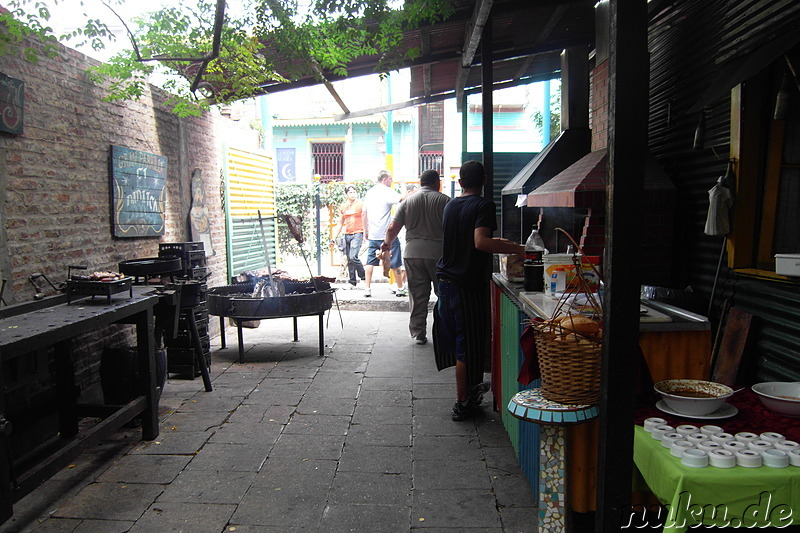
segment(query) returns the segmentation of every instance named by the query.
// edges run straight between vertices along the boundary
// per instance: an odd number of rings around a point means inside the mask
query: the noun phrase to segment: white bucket
[[[567,282],[575,276],[572,273],[575,267],[573,262],[573,258],[572,254],[546,254],[543,256],[544,268],[544,280],[545,292],[553,297],[553,294],[550,289],[551,285],[550,281],[555,273],[555,268],[563,268],[567,274]]]

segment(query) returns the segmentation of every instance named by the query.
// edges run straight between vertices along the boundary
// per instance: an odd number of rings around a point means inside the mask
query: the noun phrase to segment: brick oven
[[[605,239],[606,180],[607,176],[608,64],[607,60],[593,68],[590,84],[590,119],[592,135],[591,151],[541,185],[530,192],[527,197],[527,206],[534,209],[534,218],[540,219],[544,233],[553,227],[554,222],[546,220],[556,210],[571,210],[568,214],[555,212],[563,227],[581,246],[585,255],[603,255]],[[648,153],[645,170],[642,224],[642,283],[653,285],[669,285],[673,239],[675,187],[652,155]],[[550,241],[556,249],[550,248],[550,252],[563,252],[562,244]]]

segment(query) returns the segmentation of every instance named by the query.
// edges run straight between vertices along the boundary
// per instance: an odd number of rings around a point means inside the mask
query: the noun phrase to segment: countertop
[[[652,300],[642,299],[640,303],[643,312],[640,316],[640,331],[701,331],[710,329],[710,324],[707,318],[668,304]],[[493,282],[524,312],[530,317],[550,318],[559,300],[540,292],[527,292],[523,290],[523,283],[507,281],[500,273],[494,273]]]

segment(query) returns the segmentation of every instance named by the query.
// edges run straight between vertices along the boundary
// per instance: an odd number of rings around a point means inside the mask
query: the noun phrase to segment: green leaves
[[[261,85],[268,82],[319,74],[321,68],[346,77],[349,63],[365,55],[379,55],[378,72],[388,72],[401,66],[406,60],[418,57],[420,50],[412,49],[402,55],[402,30],[447,18],[455,12],[454,0],[405,0],[397,10],[389,0],[313,0],[308,11],[300,12],[298,0],[246,0],[239,11],[226,10],[218,57],[211,58],[217,0],[186,0],[183,4],[143,15],[125,23],[132,37],[130,50],[89,73],[92,79],[108,87],[110,100],[122,100],[141,97],[151,74],[159,72],[163,86],[173,92],[172,108],[178,115],[193,114],[213,103],[222,103],[247,98],[261,93]],[[30,35],[46,42],[55,40],[52,29],[46,24],[52,14],[43,0],[7,0],[11,11],[0,16],[0,54],[20,53],[19,44]],[[60,38],[89,44],[96,50],[115,37],[103,19],[85,14],[85,25]],[[204,59],[208,61],[202,76],[202,92],[193,93],[189,90]],[[27,60],[35,61],[37,54],[31,49],[22,53]],[[110,6],[109,20],[116,14]]]

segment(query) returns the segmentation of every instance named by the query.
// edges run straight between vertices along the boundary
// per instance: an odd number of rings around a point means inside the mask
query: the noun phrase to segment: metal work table
[[[159,295],[149,286],[132,288],[132,297],[127,292],[96,300],[85,298],[67,303],[66,294],[0,309],[0,359],[4,362],[17,358],[23,358],[37,350],[52,348],[55,365],[55,386],[58,398],[59,435],[52,452],[24,472],[15,472],[8,436],[14,431],[6,417],[5,397],[0,395],[0,429],[5,434],[0,440],[0,524],[13,514],[13,504],[61,469],[67,466],[86,449],[105,438],[136,417],[141,417],[142,439],[151,441],[159,435],[158,406],[159,392],[156,379],[155,352],[155,308],[161,302],[169,314],[176,304],[168,295]],[[135,324],[140,382],[136,397],[124,405],[78,405],[77,400],[80,391],[76,385],[72,354],[73,338],[116,323]],[[104,419],[91,428],[79,432],[79,418],[89,416]],[[5,378],[0,371],[0,388],[5,388]]]

